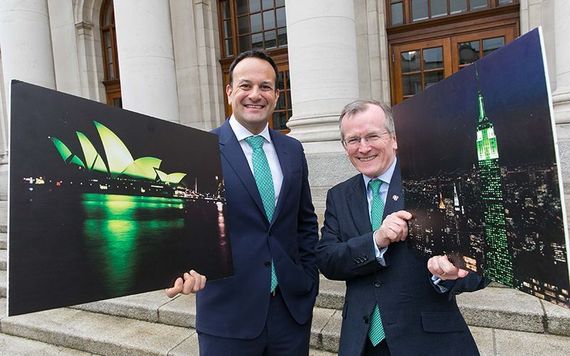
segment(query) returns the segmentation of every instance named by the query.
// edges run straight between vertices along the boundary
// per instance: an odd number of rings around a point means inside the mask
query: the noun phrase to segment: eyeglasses
[[[363,140],[366,145],[374,144],[380,141],[384,136],[388,134],[388,132],[384,132],[382,133],[372,133],[362,137],[354,136],[356,137],[350,137],[342,141],[346,148],[354,148],[359,147]]]

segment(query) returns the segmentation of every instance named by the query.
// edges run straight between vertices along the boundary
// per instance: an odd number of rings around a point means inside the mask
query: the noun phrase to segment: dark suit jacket
[[[451,291],[441,294],[436,291],[430,280],[431,275],[427,269],[427,260],[408,247],[406,241],[391,244],[385,254],[387,266],[383,268],[375,258],[365,185],[361,174],[333,187],[328,193],[322,237],[317,246],[318,265],[322,273],[329,279],[346,281],[347,288],[344,306],[339,355],[352,356],[361,355],[368,336],[369,320],[374,304],[378,303],[386,335],[386,340],[392,355],[478,355],[477,347],[457,306],[454,295],[464,291],[476,290],[484,286],[483,280],[472,272],[465,278],[449,285]],[[391,180],[383,216],[405,208],[398,165]]]
[[[260,335],[266,322],[270,299],[270,260],[274,261],[281,294],[293,318],[301,325],[311,321],[313,308],[318,290],[318,273],[314,251],[318,236],[316,215],[312,204],[308,180],[308,170],[302,146],[298,141],[273,130],[270,133],[283,173],[283,182],[276,208],[271,222],[267,220],[260,195],[245,156],[227,120],[224,124],[212,132],[218,135],[227,204],[227,215],[234,267],[234,275],[228,278],[207,282],[206,288],[197,294],[197,331],[212,335],[232,338],[251,339]]]

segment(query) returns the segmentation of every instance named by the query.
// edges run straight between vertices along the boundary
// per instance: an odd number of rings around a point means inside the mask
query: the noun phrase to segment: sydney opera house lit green
[[[162,162],[161,158],[151,157],[143,157],[134,159],[129,150],[120,138],[108,128],[95,120],[94,123],[102,142],[107,161],[106,163],[95,147],[89,139],[84,133],[77,131],[76,134],[83,152],[84,160],[72,152],[66,144],[58,138],[53,136],[49,137],[55,146],[61,157],[68,164],[73,164],[90,171],[106,173],[112,177],[123,176],[154,181],[159,181],[164,183],[179,184],[186,175],[186,173],[166,173],[160,170],[160,166]]]

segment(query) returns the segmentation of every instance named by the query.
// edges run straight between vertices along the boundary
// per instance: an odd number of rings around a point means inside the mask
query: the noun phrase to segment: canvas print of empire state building
[[[568,256],[568,234],[554,124],[540,30],[536,29],[500,49],[489,54],[450,77],[396,106],[394,110],[406,207],[415,216],[410,225],[410,244],[428,257],[444,253],[451,255],[455,263],[500,283],[557,304],[570,308],[570,290]]]

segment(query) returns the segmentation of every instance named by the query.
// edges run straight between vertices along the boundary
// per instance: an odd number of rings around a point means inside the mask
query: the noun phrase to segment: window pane
[[[425,89],[444,79],[444,75],[443,70],[441,71],[428,72],[424,74],[424,80],[425,84],[424,89]]]
[[[406,75],[402,76],[403,86],[403,95],[414,95],[419,92],[421,91],[421,75],[419,74],[415,74],[411,75]]]
[[[274,11],[267,11],[263,13],[263,26],[265,30],[275,28],[275,18]]]
[[[262,1],[263,3],[263,9],[266,10],[272,8],[273,8],[274,4],[273,5],[273,0],[264,0]]]
[[[261,14],[255,14],[250,16],[251,24],[251,32],[258,32],[262,31],[262,25],[261,18]]]
[[[277,27],[285,27],[286,25],[286,15],[285,8],[280,8],[276,10],[277,23]]]
[[[431,12],[431,18],[433,18],[447,15],[447,0],[431,0],[430,4]]]
[[[501,5],[509,4],[513,3],[513,0],[499,0],[498,4]]]
[[[434,69],[443,67],[443,56],[442,47],[438,47],[434,48],[423,49],[424,70]]]
[[[276,0],[275,3],[275,5],[276,7],[285,6],[285,0]]]
[[[286,112],[282,111],[280,112],[274,112],[273,117],[273,129],[280,130],[287,129],[286,125],[287,117]]]
[[[262,33],[256,33],[258,34],[253,34],[251,37],[251,43],[252,49],[263,49],[263,37]]]
[[[485,8],[488,6],[487,1],[488,0],[471,0],[471,10],[475,10]]]
[[[285,107],[285,95],[281,95],[284,93],[281,93],[277,102],[276,110],[279,109],[281,109]]]
[[[232,55],[233,51],[233,45],[231,39],[226,39],[225,42],[225,53],[226,57]]]
[[[278,30],[278,46],[283,46],[287,45],[287,39],[286,28],[283,28]]]
[[[250,32],[250,25],[248,16],[238,17],[238,33],[241,34],[245,34]]]
[[[230,20],[226,20],[223,22],[224,26],[224,37],[231,37],[231,22]]]
[[[249,6],[250,12],[259,12],[261,9],[261,0],[249,0]],[[236,2],[246,2],[243,0],[239,0]]]
[[[237,1],[237,14],[240,15],[244,15],[249,13],[249,10],[247,5],[247,1]]]
[[[455,14],[463,12],[467,10],[467,5],[466,0],[450,0],[450,14]]]
[[[417,53],[417,51],[410,51],[408,52],[402,52],[401,55],[401,69],[402,73],[416,71],[420,70],[420,62],[419,57]]]
[[[412,20],[415,21],[426,19],[428,18],[428,5],[427,0],[412,0]]]
[[[483,40],[483,56],[485,56],[497,49],[503,46],[504,46],[505,42],[504,41],[504,37],[499,37],[495,38],[487,39]]]
[[[239,52],[247,51],[247,50],[251,49],[250,36],[248,35],[244,35],[246,36],[240,36],[239,41]]]
[[[391,7],[391,11],[392,25],[404,24],[403,23],[403,5],[402,3],[398,3],[396,4],[392,4]]]
[[[268,31],[264,32],[265,48],[267,49],[276,47],[276,33],[273,29],[272,31]]]
[[[222,14],[222,18],[226,19],[230,17],[230,7],[229,0],[227,0],[221,2]]]
[[[480,45],[479,41],[473,41],[469,42],[466,42],[458,44],[459,58],[459,64],[469,64],[479,59],[479,55]]]
[[[284,72],[278,72],[277,79],[277,87],[279,90],[283,90],[284,88]],[[281,96],[280,99],[281,101]]]

